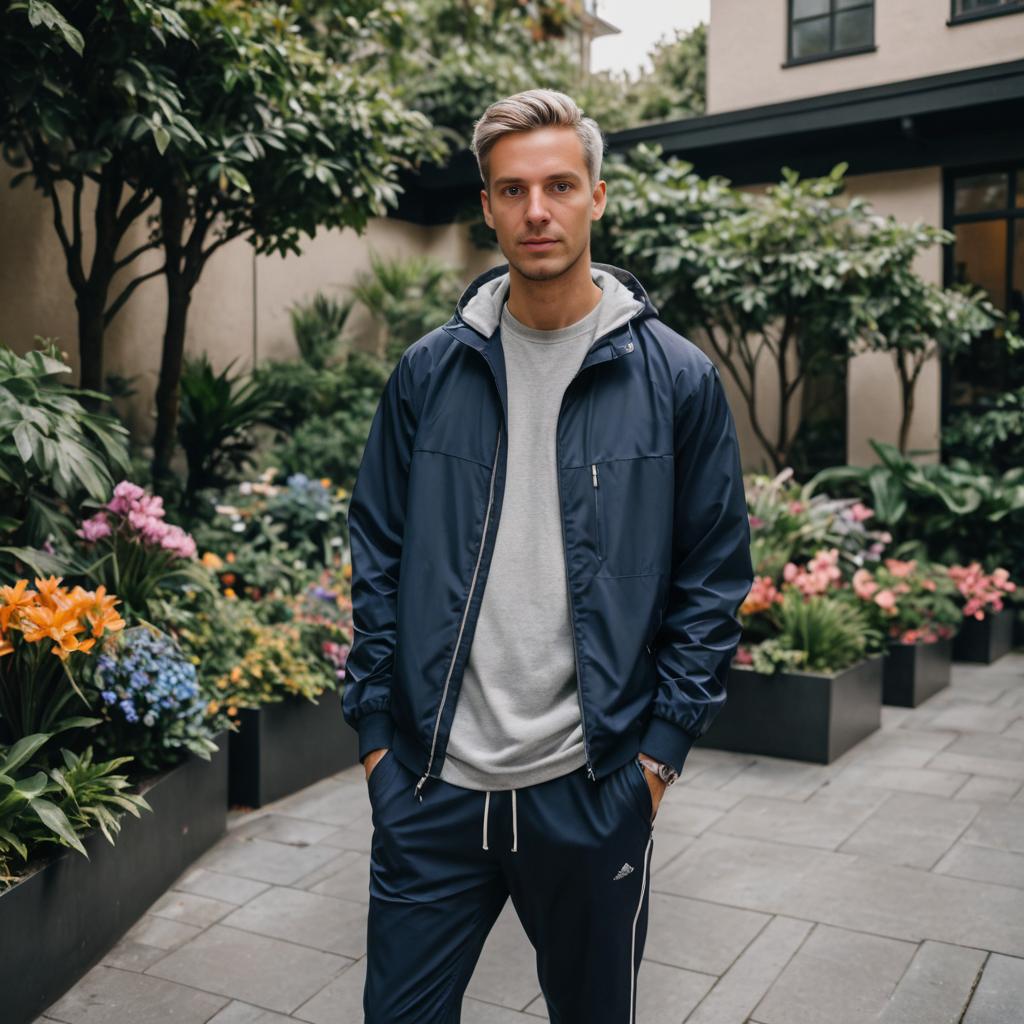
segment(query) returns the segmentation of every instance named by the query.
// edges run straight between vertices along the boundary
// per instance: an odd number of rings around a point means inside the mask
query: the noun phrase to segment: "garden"
[[[342,15],[345,7],[123,3],[104,0],[95,20],[65,18],[54,4],[12,4],[3,16],[4,143],[24,169],[14,184],[32,184],[51,205],[78,317],[77,380],[59,338],[7,339],[0,346],[0,963],[5,1019],[30,1021],[102,955],[191,862],[225,833],[228,811],[256,808],[357,763],[357,740],[340,713],[353,620],[346,506],[381,390],[403,349],[449,316],[467,269],[426,257],[372,257],[353,287],[293,296],[288,312],[295,357],[262,360],[248,370],[185,347],[191,296],[217,248],[245,238],[259,255],[296,253],[318,227],[364,228],[395,207],[402,174],[458,150],[480,105],[541,75],[561,83],[558,51],[525,44],[559,5],[503,5],[486,67],[439,47],[451,9],[439,2]],[[730,672],[728,705],[699,743],[826,764],[879,727],[882,704],[914,707],[948,685],[952,660],[990,663],[1024,640],[1024,396],[1015,391],[945,427],[938,452],[907,450],[916,385],[926,361],[966,353],[983,333],[1019,352],[1018,326],[973,289],[926,284],[912,268],[919,253],[952,242],[949,232],[883,217],[844,192],[844,165],[815,180],[791,173],[757,195],[644,145],[607,158],[608,211],[595,230],[593,258],[629,268],[647,285],[665,320],[703,345],[729,379],[757,442],[745,478],[756,580],[739,612],[744,632]],[[902,402],[897,443],[874,439],[875,465],[847,466],[827,410],[802,398],[864,350],[890,355]],[[136,289],[162,277],[169,301],[153,345],[160,355],[151,436],[133,429],[126,405],[141,384],[104,372],[104,336]],[[666,58],[652,79],[627,85],[636,107],[656,119],[699,109]],[[592,82],[592,110],[621,111],[623,83]],[[82,221],[97,212],[98,235],[87,256]],[[703,44],[692,37],[678,44],[691,57]]]

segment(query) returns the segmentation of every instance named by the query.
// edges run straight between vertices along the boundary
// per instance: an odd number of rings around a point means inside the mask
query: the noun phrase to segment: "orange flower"
[[[14,649],[13,645],[7,639],[0,639],[0,657],[4,656],[4,655],[13,653]]]
[[[0,607],[0,631],[7,629],[12,616],[20,608],[30,606],[36,596],[34,590],[26,593],[27,579],[20,579],[14,587],[6,586],[0,587],[0,599],[3,603]]]
[[[63,577],[57,577],[52,575],[47,579],[35,578],[35,582],[39,597],[43,604],[49,607],[54,607],[59,597],[60,587]]]

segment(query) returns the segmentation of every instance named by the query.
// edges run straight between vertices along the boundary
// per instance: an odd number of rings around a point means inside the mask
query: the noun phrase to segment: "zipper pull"
[[[591,764],[588,760],[587,765],[587,772],[588,776],[592,781],[596,781],[596,777]]]
[[[598,474],[596,464],[595,462],[592,466],[592,477],[593,487],[598,487]]]
[[[414,790],[414,796],[416,796],[421,803],[422,801],[422,789],[429,776],[428,774],[424,774],[424,776],[420,778]]]

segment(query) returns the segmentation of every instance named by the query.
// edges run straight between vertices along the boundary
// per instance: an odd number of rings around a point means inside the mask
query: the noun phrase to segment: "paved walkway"
[[[1024,652],[1015,652],[988,667],[955,666],[954,685],[916,710],[884,709],[884,728],[828,767],[694,748],[681,781],[666,793],[655,823],[650,931],[639,979],[638,1024],[1022,1024],[1024,1020]],[[229,834],[178,880],[112,952],[42,1018],[64,1024],[285,1024],[360,1024],[371,823],[361,765],[258,811],[232,816]],[[464,1001],[463,1024],[526,1024],[547,1019],[530,947],[509,901],[488,941]]]

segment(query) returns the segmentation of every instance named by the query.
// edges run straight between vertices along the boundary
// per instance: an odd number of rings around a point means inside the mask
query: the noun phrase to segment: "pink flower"
[[[788,503],[788,510],[793,515],[799,515],[804,511],[805,505],[801,502],[797,500],[793,500]]]
[[[849,508],[849,514],[852,519],[857,522],[866,520],[874,515],[874,511],[860,502],[858,502]]]
[[[871,598],[878,588],[878,584],[874,580],[870,571],[862,568],[857,570],[854,574],[852,580],[853,588],[858,597],[866,600]]]
[[[135,502],[143,496],[145,492],[141,487],[127,480],[123,480],[114,487],[114,496],[107,506],[109,510],[122,515],[126,514]]]
[[[896,598],[892,591],[888,589],[883,589],[874,595],[874,600],[882,609],[887,611],[895,609],[896,603]]]
[[[893,558],[886,558],[885,565],[894,576],[903,578],[911,574],[915,569],[917,564],[916,560],[903,561]]]
[[[749,515],[748,518],[751,529],[756,529],[764,525],[764,521],[762,518],[755,515]]]
[[[81,526],[76,532],[78,536],[89,542],[94,542],[110,535],[112,531],[110,524],[104,511],[101,510],[88,519],[84,520]]]

